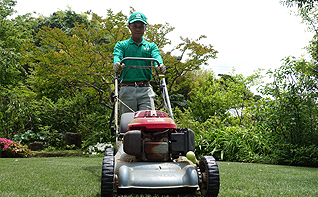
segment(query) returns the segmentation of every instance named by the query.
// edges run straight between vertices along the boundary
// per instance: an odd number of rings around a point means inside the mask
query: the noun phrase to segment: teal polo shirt
[[[120,41],[115,45],[113,55],[114,55],[113,59],[113,63],[120,62],[123,58],[128,57],[135,57],[154,58],[158,60],[161,65],[163,62],[159,50],[156,44],[148,42],[143,39],[139,45],[134,41],[130,37],[130,39],[124,41]],[[125,82],[148,81],[150,81],[152,77],[151,71],[147,68],[148,69],[136,69],[130,68],[123,81]],[[128,60],[123,63],[128,66],[151,66],[151,61]],[[121,74],[121,79],[126,72],[128,68],[124,68]]]

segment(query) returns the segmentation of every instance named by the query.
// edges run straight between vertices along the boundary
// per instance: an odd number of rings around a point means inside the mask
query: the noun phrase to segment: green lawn
[[[102,157],[65,157],[63,158],[0,158],[0,196],[8,196],[19,197],[32,196],[36,197],[43,196],[75,196],[94,197],[100,196],[100,181]],[[220,172],[221,184],[220,192],[219,196],[282,196],[318,196],[318,168],[312,168],[254,164],[226,162],[218,162]],[[199,193],[190,196],[200,196]]]

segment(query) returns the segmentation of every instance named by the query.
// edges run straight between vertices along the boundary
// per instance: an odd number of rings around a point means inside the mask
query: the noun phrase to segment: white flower
[[[97,143],[97,144],[93,146],[89,146],[88,149],[87,155],[88,154],[96,155],[98,153],[104,153],[106,149],[106,148],[110,147],[111,148],[113,147],[112,144],[108,143]]]

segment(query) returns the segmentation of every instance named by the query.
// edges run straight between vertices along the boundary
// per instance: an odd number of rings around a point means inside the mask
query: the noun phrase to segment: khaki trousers
[[[151,110],[155,110],[154,102],[155,94],[151,86],[149,87],[121,86],[119,93],[119,99],[129,107],[128,109],[125,105],[123,105],[120,101],[119,104],[119,110],[120,114],[122,114],[128,112],[132,112],[129,108],[131,108],[134,112],[138,111]]]

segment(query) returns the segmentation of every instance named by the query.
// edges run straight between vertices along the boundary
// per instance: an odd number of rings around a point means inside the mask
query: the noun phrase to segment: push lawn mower
[[[164,76],[159,76],[159,86],[162,92],[165,109],[167,110],[168,114],[163,111],[141,111],[125,113],[121,115],[120,125],[118,127],[118,102],[120,102],[118,96],[118,86],[120,83],[117,72],[115,78],[114,109],[114,121],[113,132],[116,136],[116,148],[109,148],[106,150],[102,165],[101,188],[101,197],[111,196],[115,193],[175,193],[194,192],[198,189],[204,196],[218,196],[220,183],[218,166],[215,159],[211,156],[204,156],[198,161],[186,157],[187,153],[190,153],[195,150],[195,142],[194,133],[191,129],[183,128],[178,128],[174,121]],[[130,58],[124,58],[121,63],[127,60],[151,61],[159,63],[155,58]],[[131,66],[129,69],[149,69],[149,67]]]

